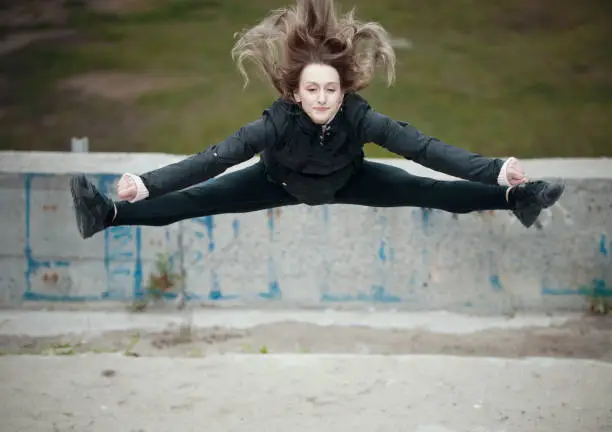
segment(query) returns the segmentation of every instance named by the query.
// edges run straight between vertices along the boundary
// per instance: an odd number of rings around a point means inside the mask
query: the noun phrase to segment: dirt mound
[[[152,92],[180,86],[186,86],[193,85],[202,81],[202,78],[167,74],[132,73],[113,71],[101,71],[75,76],[63,81],[59,84],[60,89],[69,90],[74,90],[89,96],[95,96],[118,102],[129,103],[143,95]]]
[[[0,0],[0,27],[14,29],[26,27],[30,28],[43,25],[48,26],[61,26],[66,24],[72,11],[76,10],[115,15],[122,15],[149,11],[169,3],[172,0],[21,0],[17,1],[11,0]]]
[[[133,13],[150,11],[158,7],[164,3],[168,3],[168,0],[89,0],[85,2],[90,9],[95,12],[100,13],[118,15]]]
[[[32,43],[43,40],[58,39],[74,36],[75,32],[71,30],[40,30],[42,31],[23,32],[15,33],[7,36],[7,37],[0,41],[0,55],[4,55],[23,48]]]
[[[18,1],[6,0],[0,0],[0,27],[10,28],[27,27],[31,27],[45,25],[61,25],[65,24],[68,18],[68,8],[65,0],[22,0]]]
[[[140,331],[115,331],[84,338],[77,335],[68,335],[55,337],[37,337],[0,335],[0,354],[17,354],[70,355],[89,352],[120,352],[134,356],[144,356],[199,357],[218,354],[239,353],[327,353],[378,354],[382,355],[423,354],[496,357],[504,358],[539,357],[586,359],[612,362],[612,321],[584,317],[582,320],[553,327],[534,327],[519,329],[489,329],[467,334],[447,334],[417,329],[379,329],[366,327],[326,326],[297,322],[286,322],[260,325],[245,329],[219,327],[193,328],[185,324],[173,327],[160,332]]]

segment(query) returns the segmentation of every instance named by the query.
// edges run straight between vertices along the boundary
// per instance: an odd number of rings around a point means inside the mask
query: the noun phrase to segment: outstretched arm
[[[496,158],[489,158],[445,143],[433,137],[424,134],[406,122],[396,121],[373,110],[369,109],[366,113],[360,128],[363,139],[367,142],[373,142],[390,151],[436,171],[466,180],[477,181],[483,183],[508,185],[506,170],[513,158],[506,161]]]
[[[138,200],[157,197],[173,191],[181,190],[214,177],[222,173],[232,166],[246,161],[262,151],[267,145],[272,143],[276,140],[278,135],[274,125],[267,117],[263,117],[244,126],[228,138],[209,147],[205,150],[190,156],[183,160],[143,174],[139,176],[127,173],[124,178],[135,186],[136,192],[129,200],[133,202]]]

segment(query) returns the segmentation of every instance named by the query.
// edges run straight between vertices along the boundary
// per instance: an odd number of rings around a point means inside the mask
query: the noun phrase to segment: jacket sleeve
[[[462,179],[491,184],[500,184],[498,177],[504,162],[497,158],[489,158],[445,143],[434,137],[428,136],[415,128],[407,122],[396,121],[369,108],[365,114],[360,129],[363,141],[375,143],[392,152],[433,170]]]
[[[278,135],[275,126],[268,117],[264,116],[259,119],[242,127],[236,132],[224,140],[209,147],[203,151],[190,156],[183,160],[140,175],[145,187],[148,191],[147,200],[167,193],[183,189],[212,178],[222,173],[232,166],[246,161],[262,151],[267,145],[271,145],[276,140]]]

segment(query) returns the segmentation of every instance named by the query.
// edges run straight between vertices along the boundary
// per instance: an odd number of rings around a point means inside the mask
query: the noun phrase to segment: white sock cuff
[[[497,178],[497,181],[499,185],[507,186],[511,186],[508,180],[507,171],[508,166],[510,162],[518,160],[514,157],[509,157],[504,163],[501,168]]]
[[[144,183],[141,177],[130,173],[125,174],[130,177],[136,185],[137,193],[134,199],[130,200],[131,203],[145,199],[149,196],[149,192]]]

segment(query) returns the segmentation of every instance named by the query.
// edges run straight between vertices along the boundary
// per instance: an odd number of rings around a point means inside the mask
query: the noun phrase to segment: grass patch
[[[125,357],[126,356],[137,357],[140,356],[134,350],[137,345],[141,340],[141,336],[139,333],[132,335],[131,339],[129,343],[124,352]]]
[[[409,121],[425,132],[462,147],[488,155],[516,155],[520,157],[612,156],[612,121],[612,59],[609,55],[612,9],[608,3],[594,0],[582,3],[546,0],[535,2],[460,0],[440,6],[439,2],[384,0],[375,3],[360,0],[339,2],[344,10],[356,3],[360,17],[382,22],[395,37],[411,40],[413,49],[398,50],[397,85],[388,90],[380,80],[363,93],[377,109],[393,117]],[[0,75],[7,80],[8,103],[0,122],[0,148],[52,150],[76,133],[89,136],[93,150],[159,151],[173,153],[194,153],[226,137],[243,124],[256,118],[277,95],[254,80],[246,91],[230,57],[233,33],[258,21],[268,10],[287,3],[282,1],[156,0],[140,11],[98,13],[74,3],[67,23],[79,32],[76,40],[40,42],[0,58]],[[58,91],[58,83],[67,78],[95,70],[141,73],[167,73],[199,78],[193,85],[165,88],[147,93],[128,105]],[[367,145],[368,157],[393,156],[376,145]],[[123,109],[130,122],[122,126],[115,115]],[[53,115],[64,120],[40,126],[41,120]]]

